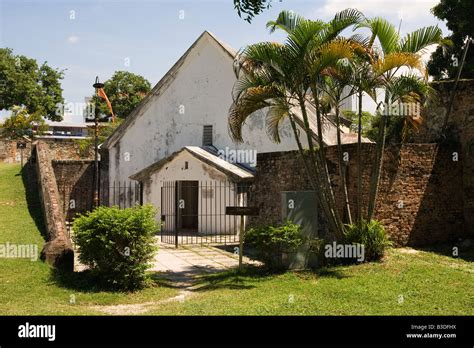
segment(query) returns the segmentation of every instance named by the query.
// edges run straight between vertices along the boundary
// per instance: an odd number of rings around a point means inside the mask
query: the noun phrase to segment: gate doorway
[[[180,209],[178,209],[179,216],[178,219],[178,228],[183,231],[192,232],[198,233],[198,209],[199,187],[199,181],[177,181],[178,197],[178,204]]]
[[[250,190],[249,184],[241,184],[232,182],[206,181],[167,181],[160,183],[161,189],[161,203],[160,207],[161,223],[161,241],[165,243],[179,245],[191,244],[212,245],[233,245],[239,243],[240,217],[236,216],[226,215],[225,211],[227,206],[239,206],[246,207],[248,203]]]

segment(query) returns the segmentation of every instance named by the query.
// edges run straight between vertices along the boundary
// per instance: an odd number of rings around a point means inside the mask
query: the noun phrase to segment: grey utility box
[[[281,194],[281,201],[282,221],[289,220],[294,223],[300,225],[302,229],[302,234],[310,240],[319,237],[318,228],[318,208],[316,191],[283,191]],[[301,246],[298,249],[294,254],[288,255],[289,259],[288,261],[289,269],[304,269],[310,267],[317,267],[317,257],[309,251],[309,243],[306,243]]]

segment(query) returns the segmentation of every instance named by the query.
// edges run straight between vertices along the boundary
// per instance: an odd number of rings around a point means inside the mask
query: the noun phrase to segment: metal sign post
[[[257,216],[259,213],[259,209],[256,207],[242,207],[236,206],[238,207],[226,207],[226,215],[236,215],[240,216],[240,221],[239,244],[239,271],[243,270],[242,269],[243,250],[244,230],[244,216]]]
[[[24,161],[23,158],[24,158],[23,155],[23,151],[26,147],[26,143],[24,142],[17,142],[17,149],[20,149],[21,166],[22,168],[23,166]]]

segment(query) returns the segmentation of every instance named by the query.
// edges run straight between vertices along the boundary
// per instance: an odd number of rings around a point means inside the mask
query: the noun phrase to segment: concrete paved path
[[[238,267],[238,255],[212,246],[190,245],[184,245],[177,248],[173,245],[161,243],[158,236],[157,241],[159,249],[152,262],[152,266],[147,271],[162,272],[166,274],[166,278],[179,282],[187,283],[192,282],[194,276],[201,274],[218,272]],[[78,258],[79,254],[76,248],[75,253],[75,262],[74,269],[76,272],[85,270],[87,267],[81,264]],[[248,264],[258,265],[261,263],[244,256],[243,263]]]
[[[200,246],[187,245],[177,248],[173,245],[158,242],[159,246],[158,252],[154,259],[153,265],[151,271],[165,272],[173,276],[173,278],[191,278],[195,275],[206,273],[210,273],[222,271],[229,269],[238,267],[238,254],[231,253],[211,246]],[[258,265],[259,263],[244,256],[243,261],[244,264],[251,264]]]

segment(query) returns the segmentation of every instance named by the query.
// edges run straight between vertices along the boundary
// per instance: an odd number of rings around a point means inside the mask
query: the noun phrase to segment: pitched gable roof
[[[135,121],[141,113],[141,112],[153,99],[153,97],[160,95],[170,84],[175,78],[180,68],[184,63],[189,55],[196,47],[199,43],[207,38],[212,39],[209,41],[216,43],[229,57],[233,61],[234,58],[237,52],[227,44],[220,40],[213,34],[208,31],[204,31],[186,51],[171,68],[153,88],[141,101],[137,106],[127,117],[122,123],[106,140],[102,145],[103,148],[108,148],[112,146],[122,137],[125,132]]]
[[[203,148],[195,146],[187,146],[175,152],[171,155],[143,169],[129,178],[138,181],[144,180],[170,162],[183,152],[187,152],[200,161],[215,168],[237,182],[251,181],[254,177],[253,173],[250,172],[235,164],[229,162]]]

